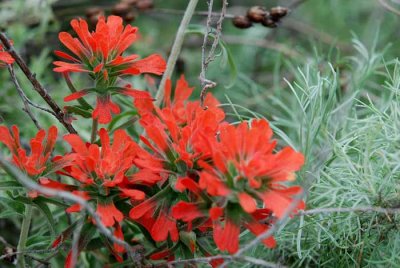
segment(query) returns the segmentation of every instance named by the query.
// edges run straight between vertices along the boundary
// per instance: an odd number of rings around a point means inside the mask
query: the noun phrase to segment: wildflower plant
[[[115,16],[99,17],[95,30],[90,31],[87,21],[73,18],[71,25],[76,37],[66,32],[59,33],[59,39],[66,49],[54,52],[61,60],[54,61],[54,71],[63,75],[72,92],[64,98],[65,102],[79,100],[78,110],[92,113],[92,138],[89,142],[77,132],[58,136],[59,131],[56,126],[39,130],[31,140],[29,152],[22,143],[18,126],[0,126],[0,141],[10,151],[12,167],[17,169],[15,186],[27,185],[21,177],[37,184],[39,188],[28,189],[26,194],[19,193],[28,206],[40,203],[42,209],[49,213],[49,208],[42,203],[49,202],[58,206],[63,205],[70,224],[64,231],[57,233],[50,243],[50,249],[66,247],[65,267],[78,267],[80,254],[92,247],[100,249],[103,264],[167,265],[169,261],[221,254],[236,254],[240,248],[240,234],[247,229],[257,237],[266,232],[287,214],[292,216],[306,207],[301,199],[302,189],[296,182],[296,174],[304,164],[304,156],[289,146],[280,148],[267,119],[250,119],[233,126],[229,121],[217,98],[210,93],[205,94],[204,101],[190,99],[194,90],[182,74],[175,83],[167,78],[161,105],[157,106],[151,93],[125,81],[124,76],[146,74],[163,75],[167,64],[159,54],[153,54],[144,58],[134,54],[124,55],[132,43],[136,41],[138,29],[130,25],[124,26],[122,18]],[[143,132],[136,137],[122,128],[111,129],[112,115],[120,113],[120,107],[111,97],[117,94],[132,97],[131,108],[136,110],[138,115],[137,127]],[[73,85],[73,79],[85,77],[90,81],[92,87],[76,90]],[[42,188],[56,190],[68,197],[65,204],[56,201],[57,195],[45,193]],[[272,235],[261,240],[267,248],[274,248],[277,243]],[[13,58],[6,52],[1,51],[0,58],[3,64],[13,64]],[[96,94],[96,104],[94,110],[86,100],[88,94]],[[212,258],[206,261],[215,267],[224,263],[224,258]],[[71,111],[66,107],[67,114],[64,119],[72,122]],[[25,263],[24,256],[19,256],[18,263]],[[85,120],[75,113],[75,120]],[[104,125],[97,131],[97,122]],[[64,152],[54,149],[63,146]],[[141,250],[132,258],[132,252]],[[69,73],[80,73],[72,77]]]

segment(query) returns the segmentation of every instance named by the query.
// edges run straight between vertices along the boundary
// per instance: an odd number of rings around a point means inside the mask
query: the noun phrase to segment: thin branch
[[[38,192],[45,195],[56,197],[70,201],[78,204],[88,212],[93,218],[98,230],[111,240],[111,241],[123,246],[127,251],[132,259],[135,260],[137,255],[134,249],[126,242],[114,236],[112,232],[103,224],[99,216],[88,202],[84,199],[69,192],[60,190],[56,190],[51,188],[41,186],[32,180],[10,163],[0,154],[0,164],[5,171],[13,177],[19,182],[27,188]]]
[[[19,251],[11,252],[0,256],[0,260],[11,257],[17,255],[26,255],[32,258],[31,254],[44,254],[49,253],[56,252],[62,247],[63,243],[61,243],[56,247],[48,249],[35,249]],[[46,260],[45,261],[46,263]]]
[[[378,0],[379,4],[387,10],[399,16],[400,16],[400,10],[398,10],[390,5],[390,4],[387,3],[386,0]]]
[[[208,38],[212,31],[211,26],[211,22],[213,14],[212,10],[213,4],[213,0],[208,0],[208,13],[206,25],[206,30],[203,41],[202,50],[202,57],[201,72],[199,76],[200,83],[202,89],[200,95],[200,102],[202,107],[204,107],[204,103],[205,95],[208,89],[215,87],[217,84],[210,80],[206,79],[206,74],[208,67],[209,63],[211,63],[215,58],[215,51],[219,43],[220,38],[222,33],[222,24],[226,14],[228,4],[227,0],[222,0],[222,7],[218,22],[217,23],[215,35],[210,49],[206,58],[206,49]]]
[[[189,24],[194,12],[198,2],[198,0],[190,0],[177,32],[171,51],[170,55],[167,62],[167,66],[162,78],[157,92],[156,97],[155,105],[159,107],[164,97],[165,89],[165,83],[171,76],[182,47],[186,30]]]
[[[388,214],[395,214],[400,213],[400,208],[389,208],[377,207],[361,206],[363,207],[343,208],[319,208],[302,211],[299,211],[297,215],[312,215],[317,214],[336,213],[341,213],[362,212],[374,212]]]
[[[35,77],[35,74],[33,74],[25,62],[21,57],[16,51],[3,31],[0,34],[0,39],[3,44],[5,49],[14,59],[33,86],[34,90],[38,92],[40,95],[46,102],[54,112],[56,117],[61,124],[63,124],[68,131],[75,134],[77,133],[73,126],[69,123],[64,120],[64,112],[60,108],[57,103],[53,100],[46,90]]]
[[[72,250],[71,259],[72,267],[75,267],[77,262],[79,251],[79,242],[81,235],[83,227],[84,222],[84,218],[82,217],[81,221],[78,223],[78,227],[76,228],[74,233],[73,235],[72,246]]]
[[[38,129],[41,129],[41,127],[39,123],[34,115],[31,110],[27,98],[19,84],[19,83],[15,75],[14,70],[12,65],[8,65],[8,69],[12,80],[16,88],[19,95],[22,100],[24,106],[23,111],[30,117],[34,124]]]
[[[282,268],[286,267],[279,264],[274,263],[251,257],[247,256],[237,256],[237,257],[229,255],[215,255],[217,256],[205,257],[195,258],[191,259],[179,260],[171,261],[166,264],[167,266],[179,264],[198,263],[209,263],[210,261],[217,260],[226,260],[233,261],[246,262],[262,267],[275,268],[279,267]],[[163,265],[164,268],[165,264],[161,264]]]
[[[56,117],[56,114],[52,111],[49,109],[36,104],[30,100],[22,89],[22,87],[20,86],[17,78],[14,71],[13,65],[9,65],[12,70],[12,72],[11,77],[15,85],[18,84],[17,89],[21,94],[23,99],[31,106],[38,109],[50,114],[55,117]]]

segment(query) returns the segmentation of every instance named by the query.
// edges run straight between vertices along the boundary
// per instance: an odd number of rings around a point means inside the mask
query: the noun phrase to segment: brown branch
[[[87,211],[94,220],[97,229],[113,242],[123,246],[127,251],[131,259],[135,261],[139,257],[140,259],[140,254],[136,254],[136,250],[132,247],[126,242],[114,236],[112,232],[103,224],[99,216],[92,207],[86,200],[67,191],[57,190],[39,185],[28,177],[13,165],[6,160],[0,154],[0,166],[10,175],[14,178],[20,183],[27,188],[38,192],[44,195],[52,196],[58,198],[67,200],[78,204]]]
[[[206,73],[208,66],[215,58],[215,51],[219,43],[220,38],[222,33],[222,24],[226,14],[228,4],[227,0],[222,0],[222,7],[218,22],[217,23],[215,35],[213,38],[213,42],[206,58],[206,49],[208,38],[211,33],[211,21],[213,14],[212,10],[213,4],[213,0],[208,0],[208,13],[206,25],[206,31],[204,35],[203,43],[202,48],[202,57],[201,72],[199,78],[202,89],[200,95],[200,100],[201,106],[205,108],[204,103],[205,95],[208,89],[215,87],[217,84],[210,80],[206,79]]]
[[[64,125],[67,130],[71,133],[77,133],[73,126],[69,123],[64,120],[64,114],[58,105],[51,97],[48,93],[46,89],[42,86],[35,76],[31,71],[25,62],[21,57],[16,51],[3,31],[0,34],[0,39],[3,44],[5,49],[14,59],[33,86],[34,90],[38,92],[40,95],[46,102],[54,112],[55,115],[59,122]]]
[[[387,10],[399,16],[400,16],[400,10],[398,10],[390,5],[390,4],[387,3],[386,0],[378,0],[379,4]]]

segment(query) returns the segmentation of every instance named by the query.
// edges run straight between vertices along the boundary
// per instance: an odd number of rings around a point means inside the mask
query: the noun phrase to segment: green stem
[[[73,84],[68,73],[64,73],[63,76],[66,82],[68,87],[72,93],[78,92],[77,91],[77,90]],[[77,100],[81,105],[84,109],[88,110],[92,110],[93,109],[91,105],[82,98],[77,99]]]
[[[33,205],[29,204],[25,206],[25,213],[21,228],[20,236],[17,248],[18,253],[19,252],[23,252],[25,249],[26,243],[28,236],[32,218]],[[25,263],[24,254],[18,254],[18,259],[17,263],[18,267],[25,268]]]
[[[91,136],[91,143],[94,143],[96,141],[97,133],[98,125],[98,121],[97,119],[93,119],[92,123]]]
[[[171,75],[173,71],[182,47],[186,30],[194,13],[196,7],[199,0],[190,0],[183,17],[173,44],[170,55],[168,59],[167,66],[159,86],[156,96],[155,106],[160,106],[161,103],[164,96],[165,86],[166,81]]]

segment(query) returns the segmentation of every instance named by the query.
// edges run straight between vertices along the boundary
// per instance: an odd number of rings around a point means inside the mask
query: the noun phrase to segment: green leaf
[[[55,237],[55,232],[56,234],[55,228],[56,224],[53,218],[53,215],[51,211],[43,199],[37,199],[39,198],[35,199],[34,198],[33,202],[37,208],[41,211],[47,220],[49,225],[52,237]]]
[[[0,190],[4,190],[19,189],[24,187],[22,185],[15,181],[1,181],[0,184]]]
[[[0,219],[8,219],[12,217],[15,217],[22,216],[22,215],[14,211],[9,210],[7,209],[6,211],[2,211],[0,214]]]
[[[230,72],[230,76],[229,83],[224,85],[226,87],[224,88],[229,88],[233,86],[234,85],[236,81],[238,76],[238,72],[236,64],[234,60],[234,58],[229,48],[224,41],[220,39],[220,45],[222,49],[221,67],[225,68],[227,64],[229,67]]]
[[[218,41],[218,44],[221,49],[221,54],[222,58],[220,63],[221,67],[226,68],[226,66],[229,66],[230,76],[229,83],[225,84],[225,88],[229,88],[233,86],[234,85],[238,75],[238,72],[236,64],[234,60],[234,58],[229,48],[224,41],[220,38]],[[195,24],[195,25],[191,24],[193,25],[189,25],[185,33],[188,34],[197,34],[202,35],[206,34],[206,29],[204,26]],[[213,38],[217,38],[214,32],[210,32],[212,33],[209,33],[209,37]]]
[[[75,114],[79,115],[85,118],[91,118],[91,113],[86,110],[82,107],[77,105],[72,105],[74,106],[65,106],[65,107],[68,112],[68,113]]]
[[[108,127],[108,131],[113,130],[114,126],[122,119],[129,116],[133,116],[137,115],[137,112],[132,110],[133,111],[127,111],[120,114],[116,116],[114,116],[111,122]]]
[[[25,210],[25,206],[24,203],[5,197],[1,197],[0,195],[0,203],[1,203],[7,207],[21,215],[23,215]]]
[[[68,208],[70,205],[55,199],[42,196],[40,196],[35,199],[40,200],[44,202],[58,206],[65,208]]]

